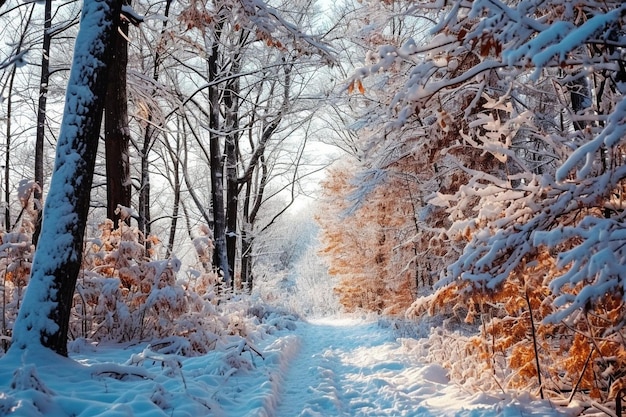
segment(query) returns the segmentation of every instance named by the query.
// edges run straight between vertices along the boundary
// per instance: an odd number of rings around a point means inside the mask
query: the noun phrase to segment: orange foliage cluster
[[[207,27],[217,19],[215,15],[205,7],[204,3],[192,0],[189,5],[182,10],[178,18],[186,26],[187,30],[198,29],[203,32],[205,31]]]
[[[357,211],[348,215],[344,212],[349,209],[352,203],[345,198],[355,189],[349,183],[350,174],[347,170],[335,169],[324,184],[327,205],[320,211],[325,214],[317,216],[323,230],[321,252],[330,262],[330,274],[341,278],[340,284],[335,288],[343,305],[349,310],[362,309],[390,314],[402,314],[413,301],[416,291],[416,262],[415,249],[412,239],[416,232],[411,199],[396,198],[393,187],[400,186],[399,181],[389,180],[389,187],[379,187],[361,203]]]
[[[485,371],[501,376],[500,385],[515,388],[529,388],[538,385],[538,366],[541,379],[541,387],[555,392],[583,390],[595,399],[607,398],[610,383],[626,374],[626,352],[623,333],[620,328],[625,319],[623,302],[620,296],[607,295],[603,305],[581,312],[580,317],[572,323],[552,323],[544,321],[555,311],[554,296],[549,289],[550,280],[563,272],[557,268],[554,256],[545,249],[539,249],[532,261],[521,264],[502,285],[494,291],[473,288],[466,282],[439,290],[430,301],[430,313],[444,313],[453,314],[461,310],[467,312],[465,322],[480,321],[482,333],[470,339],[470,349],[483,360]],[[509,375],[506,370],[515,371]]]
[[[150,245],[145,245],[141,235],[137,228],[122,223],[118,229],[113,229],[113,222],[107,219],[100,227],[101,234],[99,238],[90,241],[83,257],[83,273],[77,284],[74,309],[77,320],[71,328],[74,337],[103,338],[112,338],[122,342],[147,336],[165,336],[171,327],[173,321],[187,309],[186,300],[182,291],[176,284],[176,275],[179,265],[177,260],[169,260],[158,261],[152,260],[153,252],[145,247],[153,247],[159,242],[153,236],[148,239]]]
[[[479,357],[501,387],[533,387],[558,392],[581,393],[606,400],[612,381],[626,381],[626,353],[623,263],[622,245],[604,246],[594,234],[599,230],[612,240],[613,228],[619,230],[615,242],[623,242],[623,147],[605,143],[569,165],[570,177],[562,182],[556,171],[571,154],[572,145],[589,142],[604,126],[598,117],[614,117],[622,96],[618,90],[605,89],[613,74],[579,67],[573,53],[566,66],[556,61],[528,76],[531,55],[513,64],[502,61],[502,53],[515,42],[507,30],[520,24],[485,7],[484,13],[468,13],[471,2],[453,8],[438,25],[440,43],[426,41],[416,49],[424,52],[423,58],[390,36],[392,30],[370,30],[374,34],[363,39],[371,51],[366,54],[365,69],[357,72],[347,87],[348,102],[361,101],[356,92],[367,95],[359,121],[362,127],[358,144],[362,158],[352,169],[385,171],[386,178],[359,200],[357,208],[346,215],[352,204],[346,196],[362,190],[351,184],[356,177],[348,168],[336,169],[324,185],[327,201],[319,218],[323,233],[323,254],[328,258],[331,273],[343,278],[336,290],[347,309],[363,308],[375,311],[403,311],[409,318],[428,313],[446,316],[446,325],[456,320],[472,324],[480,334],[469,341],[466,354]],[[577,26],[593,15],[593,6],[581,4],[570,9],[560,4],[534,2],[530,19],[545,22],[569,21]],[[586,238],[588,252],[599,251],[614,264],[604,269],[602,256],[582,259],[571,284],[553,280],[565,274],[572,265],[557,265],[558,255],[579,248]],[[582,84],[560,84],[552,68],[563,78],[589,74]],[[583,219],[610,220],[586,236]],[[605,45],[594,45],[592,55],[613,65]],[[574,104],[574,96],[601,97],[596,103]],[[434,281],[441,276],[446,286],[432,294]],[[608,2],[607,10],[619,9],[621,2]],[[538,82],[531,80],[544,70]],[[595,174],[608,174],[598,181]],[[593,297],[573,297],[593,293]],[[405,309],[411,297],[416,300]]]

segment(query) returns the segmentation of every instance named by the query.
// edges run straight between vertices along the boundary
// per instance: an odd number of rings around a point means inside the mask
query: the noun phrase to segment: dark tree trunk
[[[173,178],[172,183],[174,195],[172,217],[170,227],[170,231],[168,240],[166,257],[169,258],[172,254],[175,241],[178,220],[180,208],[181,183],[180,178],[180,162],[179,155],[181,151],[181,135],[182,137],[181,129],[182,129],[180,121],[177,130],[175,148],[172,148],[168,141],[166,141],[167,150],[171,157],[173,166],[172,171]]]
[[[51,35],[50,31],[52,20],[52,16],[51,12],[52,6],[52,0],[46,0],[44,10],[44,24],[40,83],[40,89],[38,103],[37,126],[36,133],[35,156],[35,181],[38,185],[40,189],[35,189],[33,197],[37,202],[41,203],[43,195],[44,175],[44,148],[46,121],[47,101],[49,78],[49,57],[51,41]],[[37,244],[38,239],[41,229],[41,208],[38,208],[35,229],[32,239],[33,244]]]
[[[220,90],[215,82],[219,76],[218,72],[219,42],[220,30],[216,29],[211,54],[208,59],[209,88],[209,100],[210,104],[209,125],[211,129],[209,146],[210,162],[211,189],[214,226],[213,230],[215,250],[213,261],[214,267],[222,276],[223,282],[226,287],[231,287],[232,283],[229,269],[226,242],[226,220],[224,200],[224,187],[223,156],[220,144],[221,136],[215,132],[220,132]]]
[[[141,166],[138,213],[138,228],[146,238],[151,232],[151,221],[150,202],[151,198],[150,189],[149,162],[148,157],[151,146],[154,129],[152,127],[148,126],[145,133],[143,146],[140,152],[141,162]]]
[[[253,262],[252,254],[253,244],[253,238],[250,230],[248,230],[248,225],[244,225],[242,232],[242,253],[241,272],[241,276],[242,286],[244,291],[250,292],[253,286],[253,268],[252,270]]]
[[[568,87],[570,88],[571,106],[574,117],[579,116],[587,109],[591,106],[591,97],[589,85],[587,79],[581,74],[572,82],[568,83]],[[585,129],[585,122],[577,120],[574,120],[573,124],[575,129],[579,131]]]
[[[9,95],[7,101],[6,133],[5,146],[5,158],[3,166],[3,176],[4,182],[3,186],[4,194],[4,229],[9,232],[11,228],[10,203],[10,158],[12,147],[12,109],[13,103],[12,94],[16,71],[15,66],[11,73],[8,87]]]
[[[265,188],[268,178],[268,170],[265,162],[265,158],[262,153],[257,160],[257,168],[260,172],[258,182],[255,186],[254,197],[252,194],[253,185],[252,176],[246,182],[246,189],[243,207],[244,226],[244,230],[242,234],[242,281],[246,290],[251,291],[253,286],[253,260],[254,226],[257,216],[262,204]]]
[[[238,172],[237,168],[238,164],[238,145],[239,135],[238,130],[239,102],[238,97],[239,83],[236,78],[235,81],[229,84],[224,94],[224,102],[226,109],[226,125],[229,130],[226,135],[225,147],[226,161],[226,241],[229,275],[234,278],[237,245],[238,205]]]
[[[116,213],[118,205],[130,208],[131,202],[130,160],[129,154],[130,138],[130,131],[128,123],[127,98],[127,77],[128,47],[126,39],[120,33],[116,33],[113,39],[113,52],[111,57],[105,104],[105,142],[107,197],[107,218],[113,220],[115,228],[119,226],[120,215]],[[125,19],[119,22],[119,29],[126,37],[128,33],[128,23]],[[125,220],[129,223],[129,219]]]
[[[62,355],[67,355],[67,335],[74,291],[81,264],[84,234],[90,202],[90,196],[105,99],[108,63],[111,56],[111,47],[119,18],[121,6],[121,0],[85,0],[67,89],[65,106],[61,130],[58,141],[54,171],[44,209],[42,228],[38,246],[33,261],[31,278],[15,324],[11,350],[42,345]]]

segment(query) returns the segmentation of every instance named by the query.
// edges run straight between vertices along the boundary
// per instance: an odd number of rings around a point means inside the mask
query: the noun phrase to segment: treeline
[[[165,258],[186,252],[202,227],[209,227],[215,243],[213,266],[227,286],[250,289],[253,284],[253,263],[258,250],[254,240],[273,225],[276,219],[290,207],[301,192],[299,182],[321,167],[312,164],[306,151],[315,137],[310,131],[320,109],[320,82],[315,71],[333,62],[332,51],[317,28],[320,15],[311,3],[283,5],[251,1],[165,2],[156,3],[137,1],[123,5],[109,69],[101,136],[91,197],[90,228],[93,232],[107,218],[119,225],[119,209],[132,211],[124,222],[138,227],[143,238],[156,234],[163,243],[159,255]],[[42,207],[48,189],[75,39],[82,3],[27,2],[7,1],[0,10],[2,46],[0,57],[2,192],[2,222],[5,232],[20,226],[19,182],[34,179],[36,207]],[[38,228],[33,234],[35,244],[39,233]]]

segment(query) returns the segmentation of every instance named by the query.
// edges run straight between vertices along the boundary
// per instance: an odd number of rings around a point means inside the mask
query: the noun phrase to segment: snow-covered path
[[[296,333],[300,339],[300,350],[291,362],[285,377],[278,407],[274,415],[278,417],[349,416],[455,416],[479,417],[498,416],[544,416],[563,415],[547,403],[531,403],[529,398],[515,399],[507,395],[466,394],[448,381],[445,369],[437,365],[424,365],[409,350],[393,339],[391,331],[374,323],[348,319],[328,319],[299,324]]]
[[[485,417],[576,416],[576,408],[558,409],[547,401],[534,401],[526,394],[483,393],[470,394],[448,381],[446,369],[436,364],[425,364],[419,361],[427,346],[416,340],[395,340],[391,329],[370,321],[346,318],[301,322],[291,316],[271,315],[259,326],[265,329],[245,338],[233,337],[205,355],[188,357],[154,352],[149,344],[111,345],[84,344],[71,360],[59,357],[45,349],[37,349],[18,355],[6,355],[0,359],[0,416],[39,417],[201,417],[402,417]]]

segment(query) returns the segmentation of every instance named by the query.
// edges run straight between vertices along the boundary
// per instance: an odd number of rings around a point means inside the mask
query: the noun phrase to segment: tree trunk
[[[35,189],[33,196],[36,201],[41,204],[43,196],[44,174],[44,146],[46,122],[47,101],[49,78],[49,57],[51,41],[51,35],[50,31],[52,20],[52,16],[51,12],[52,6],[52,0],[46,0],[44,10],[44,25],[42,51],[41,70],[39,92],[37,122],[35,152],[35,181],[38,185],[40,189]],[[38,240],[41,229],[41,218],[42,212],[40,207],[38,207],[35,228],[32,239],[33,244],[36,245]]]
[[[108,63],[121,8],[121,0],[84,0],[80,28],[76,40],[73,62],[66,94],[66,101],[60,134],[58,139],[55,165],[44,209],[42,228],[38,246],[34,257],[30,281],[15,324],[11,350],[18,349],[23,350],[29,347],[44,346],[62,355],[67,355],[67,337],[74,290],[81,264],[84,234],[90,202],[90,195],[105,98]]]
[[[6,134],[5,147],[5,158],[3,166],[3,176],[4,182],[3,186],[4,192],[4,218],[3,222],[5,231],[10,231],[11,227],[10,204],[10,160],[12,140],[12,111],[13,101],[12,96],[13,86],[16,72],[16,68],[14,66],[10,75],[8,88],[9,94],[7,100]]]
[[[130,136],[127,107],[127,77],[128,47],[126,39],[128,32],[128,23],[125,19],[119,22],[119,29],[124,36],[117,32],[113,38],[113,50],[110,63],[105,106],[105,142],[107,197],[107,218],[113,220],[114,227],[118,228],[120,217],[116,212],[118,205],[130,208],[131,202],[130,160],[129,154]],[[126,0],[124,4],[130,4]]]
[[[148,157],[151,146],[153,133],[155,130],[151,126],[147,126],[141,151],[140,150],[141,165],[139,197],[138,214],[138,227],[145,238],[151,233],[151,219],[150,204],[151,198],[150,190],[149,162]]]
[[[590,88],[586,77],[580,75],[574,80],[567,84],[570,90],[571,106],[574,117],[579,115],[591,106],[591,99]],[[573,123],[575,130],[579,131],[585,129],[585,121],[575,120]]]
[[[218,86],[215,82],[218,77],[219,36],[220,30],[216,29],[211,54],[208,58],[208,67],[209,83],[213,83],[209,88],[209,100],[210,104],[209,125],[211,130],[209,147],[210,159],[211,192],[212,198],[214,226],[213,230],[215,250],[213,258],[214,267],[222,276],[222,280],[226,287],[231,287],[231,277],[228,265],[228,260],[226,244],[226,219],[224,203],[224,177],[222,155],[220,143],[221,135],[215,132],[220,132],[220,92]]]
[[[174,246],[180,208],[181,185],[180,176],[180,161],[179,156],[181,152],[181,135],[182,123],[179,121],[176,133],[176,141],[174,149],[166,139],[165,143],[168,151],[171,157],[173,166],[172,169],[172,173],[173,177],[172,182],[174,196],[173,197],[173,209],[170,230],[166,252],[166,257],[169,258],[172,254]]]
[[[253,269],[252,271],[253,262],[254,225],[263,200],[264,192],[268,177],[268,170],[265,162],[265,158],[262,153],[258,160],[257,167],[261,172],[257,181],[254,192],[254,197],[252,194],[253,181],[251,176],[246,182],[246,189],[243,207],[244,227],[242,234],[242,281],[245,285],[247,291],[251,291],[253,286]]]
[[[12,106],[13,102],[12,97],[13,91],[13,87],[17,70],[17,65],[13,65],[9,78],[6,120],[5,162],[4,165],[4,197],[5,201],[4,220],[5,230],[9,231],[13,227],[11,226],[10,205],[10,156],[12,148],[11,140],[12,138]],[[15,52],[16,55],[20,55],[24,46],[30,22],[32,18],[34,7],[31,7],[30,11],[23,26],[25,28],[22,33]]]
[[[253,244],[253,238],[250,230],[249,229],[249,225],[245,224],[242,230],[242,245],[241,280],[241,284],[244,291],[250,292],[253,286],[253,268],[252,270],[253,262],[252,254]]]
[[[234,278],[237,245],[238,203],[238,172],[237,168],[238,162],[238,145],[239,135],[238,131],[239,101],[238,97],[239,91],[239,83],[236,77],[233,82],[228,83],[226,91],[224,93],[224,102],[226,109],[226,125],[227,131],[225,143],[226,167],[226,243],[229,275]],[[238,65],[234,65],[238,69]]]

